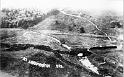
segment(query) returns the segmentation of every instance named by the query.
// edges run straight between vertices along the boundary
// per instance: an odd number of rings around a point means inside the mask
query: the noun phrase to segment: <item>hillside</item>
[[[114,16],[100,16],[95,18],[95,17],[89,15],[84,12],[78,13],[80,12],[58,10],[54,9],[47,13],[40,13],[36,11],[21,10],[15,9],[11,10],[7,9],[2,10],[3,14],[1,19],[2,21],[0,25],[1,25],[0,33],[1,49],[0,53],[1,61],[1,70],[7,72],[16,76],[23,77],[27,76],[32,77],[38,76],[39,77],[43,76],[44,77],[48,76],[49,77],[53,76],[54,77],[76,77],[74,76],[80,77],[84,76],[85,77],[104,77],[110,75],[108,76],[117,77],[122,77],[123,69],[123,51],[121,46],[123,46],[123,33],[122,29],[123,25],[121,18]],[[94,72],[84,65],[78,60],[89,60],[92,65],[90,66],[95,66],[98,70],[99,74]],[[49,64],[53,67],[49,68],[44,68],[37,66],[35,66],[33,62],[31,65],[30,59],[31,60],[36,62]],[[77,56],[78,52],[84,53],[83,54],[83,56]],[[23,58],[27,58],[30,62],[25,62]],[[56,68],[56,66],[60,67],[62,68]]]

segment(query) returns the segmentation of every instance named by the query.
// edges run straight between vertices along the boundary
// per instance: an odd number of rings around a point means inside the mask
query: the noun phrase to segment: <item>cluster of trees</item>
[[[36,10],[32,10],[20,9],[2,9],[1,12],[2,13],[1,20],[1,25],[0,23],[1,28],[21,28],[28,29],[26,28],[31,27],[42,21],[44,18],[44,14]]]

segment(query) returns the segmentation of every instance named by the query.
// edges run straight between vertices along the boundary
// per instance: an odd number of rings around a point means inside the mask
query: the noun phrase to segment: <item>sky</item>
[[[111,10],[116,11],[116,13],[120,14],[118,15],[123,15],[123,0],[1,0],[1,8],[27,8],[40,9],[44,11],[47,11],[53,8],[63,8],[61,9],[66,8],[77,9],[81,9],[87,11],[92,11],[92,13],[99,13],[103,11],[104,10]]]

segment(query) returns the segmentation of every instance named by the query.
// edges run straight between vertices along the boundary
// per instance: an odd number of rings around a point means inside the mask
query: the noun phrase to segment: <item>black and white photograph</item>
[[[0,77],[123,77],[123,71],[124,64],[123,66],[124,56],[124,32],[123,25],[124,27],[123,12],[123,0],[0,0]]]

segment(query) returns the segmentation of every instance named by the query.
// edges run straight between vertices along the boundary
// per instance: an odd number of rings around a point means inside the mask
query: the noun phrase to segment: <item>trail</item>
[[[79,16],[81,15],[75,16],[77,15],[68,14],[61,10],[60,11],[60,12],[66,15],[79,18],[87,21],[92,24],[92,25],[96,27],[96,29],[103,33],[107,36],[110,41],[112,41],[110,37],[108,37],[108,35],[104,32],[99,29],[98,26],[91,21],[86,18]]]

